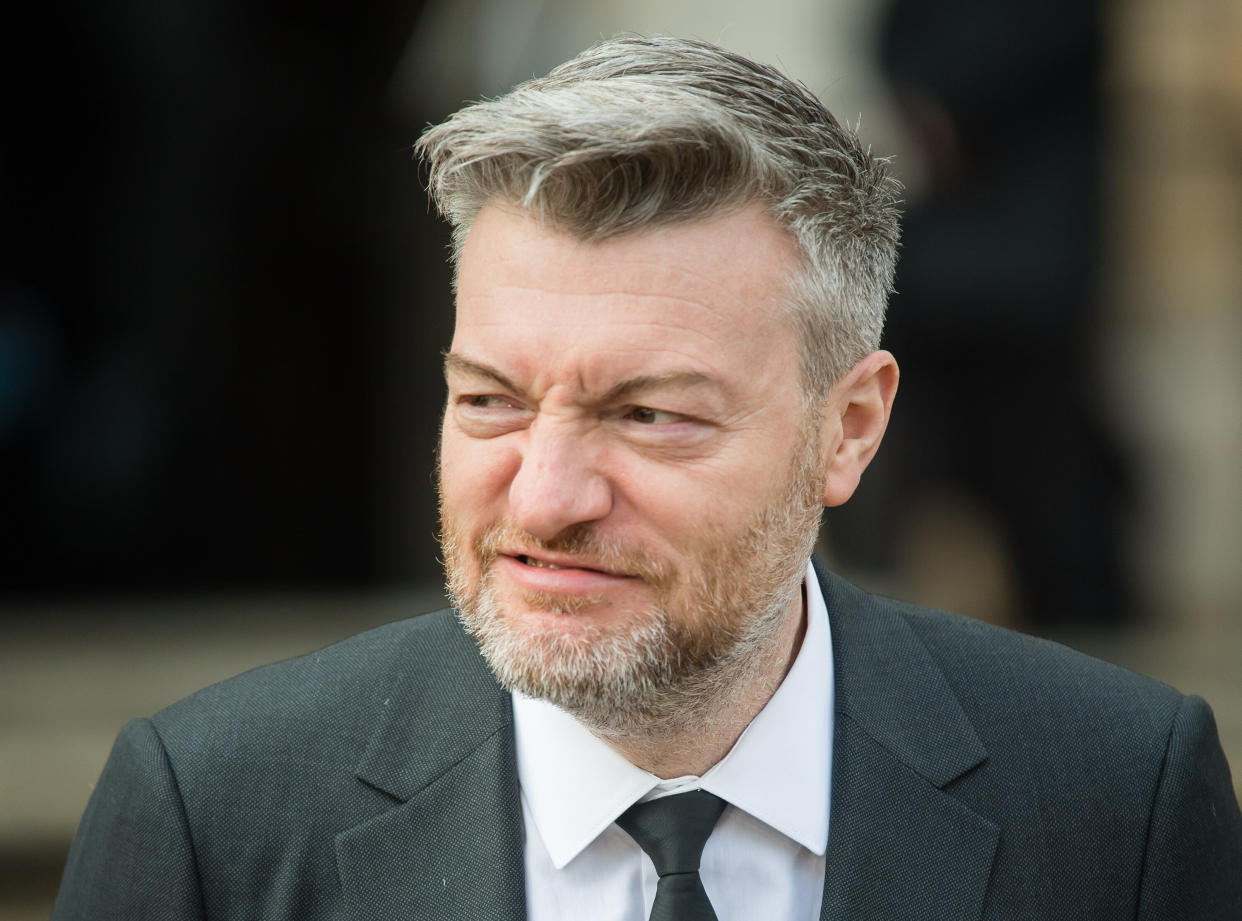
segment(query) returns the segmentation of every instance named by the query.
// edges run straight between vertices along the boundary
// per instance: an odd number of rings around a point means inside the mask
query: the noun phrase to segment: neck
[[[785,678],[801,646],[806,626],[805,606],[801,591],[795,598],[771,642],[748,655],[727,663],[696,686],[673,689],[659,707],[623,720],[610,720],[606,725],[594,720],[587,722],[589,730],[633,764],[663,779],[689,775],[702,775],[729,752],[748,725],[766,705]]]

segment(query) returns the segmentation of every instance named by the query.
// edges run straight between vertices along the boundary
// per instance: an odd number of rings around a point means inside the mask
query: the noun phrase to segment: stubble
[[[807,432],[795,453],[783,489],[742,528],[727,534],[707,524],[691,538],[695,545],[680,568],[652,556],[645,548],[622,544],[599,533],[589,524],[574,527],[551,541],[540,541],[510,523],[499,522],[468,543],[441,498],[442,539],[449,592],[462,623],[477,642],[492,671],[506,689],[549,701],[568,712],[602,738],[653,738],[689,730],[708,731],[746,695],[770,695],[785,672],[777,642],[797,596],[818,529],[821,507],[817,441]],[[652,605],[597,624],[588,618],[600,599],[526,593],[520,597],[522,606],[580,620],[570,631],[525,620],[501,600],[494,567],[499,549],[507,545],[568,554],[643,580],[655,600]]]

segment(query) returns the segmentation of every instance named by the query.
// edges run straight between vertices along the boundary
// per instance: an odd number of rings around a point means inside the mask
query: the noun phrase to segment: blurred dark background
[[[196,0],[147,3],[22,4],[7,18],[3,40],[4,138],[0,152],[0,445],[3,592],[23,595],[358,584],[437,577],[430,475],[440,391],[438,354],[451,330],[443,229],[428,211],[409,147],[425,123],[445,113],[396,109],[386,91],[420,11],[418,2],[297,3]]]
[[[1034,630],[1065,623],[1121,624],[1141,615],[1131,591],[1124,543],[1136,492],[1100,371],[1105,147],[1107,132],[1104,77],[1106,46],[1104,4],[1093,0],[1045,0],[1039,3],[986,0],[891,0],[877,28],[879,68],[924,171],[922,187],[906,203],[901,254],[884,342],[901,364],[903,384],[884,447],[854,500],[828,516],[833,548],[843,561],[875,570],[901,569],[902,546],[930,502],[968,503],[984,515],[1011,568],[1011,620]]]

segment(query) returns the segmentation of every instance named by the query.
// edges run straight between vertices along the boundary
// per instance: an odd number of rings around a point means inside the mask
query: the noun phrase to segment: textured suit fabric
[[[945,614],[870,596],[821,572],[833,630],[837,689],[831,817],[822,918],[880,920],[1069,918],[1234,921],[1242,917],[1242,821],[1208,706],[1171,688],[1051,644]],[[509,701],[448,611],[373,630],[315,654],[259,669],[217,685],[123,729],[82,821],[64,876],[54,919],[345,919],[523,919],[522,828]]]

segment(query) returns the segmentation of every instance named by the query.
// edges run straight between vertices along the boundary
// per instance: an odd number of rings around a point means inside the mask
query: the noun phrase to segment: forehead
[[[462,251],[458,283],[457,321],[453,351],[494,364],[502,362],[507,372],[554,382],[572,375],[584,386],[611,386],[618,374],[656,374],[688,370],[714,375],[762,374],[767,363],[796,364],[796,342],[784,312],[789,282],[798,264],[789,234],[757,206],[709,218],[638,231],[598,241],[583,240],[541,224],[526,211],[489,205],[480,212]]]

